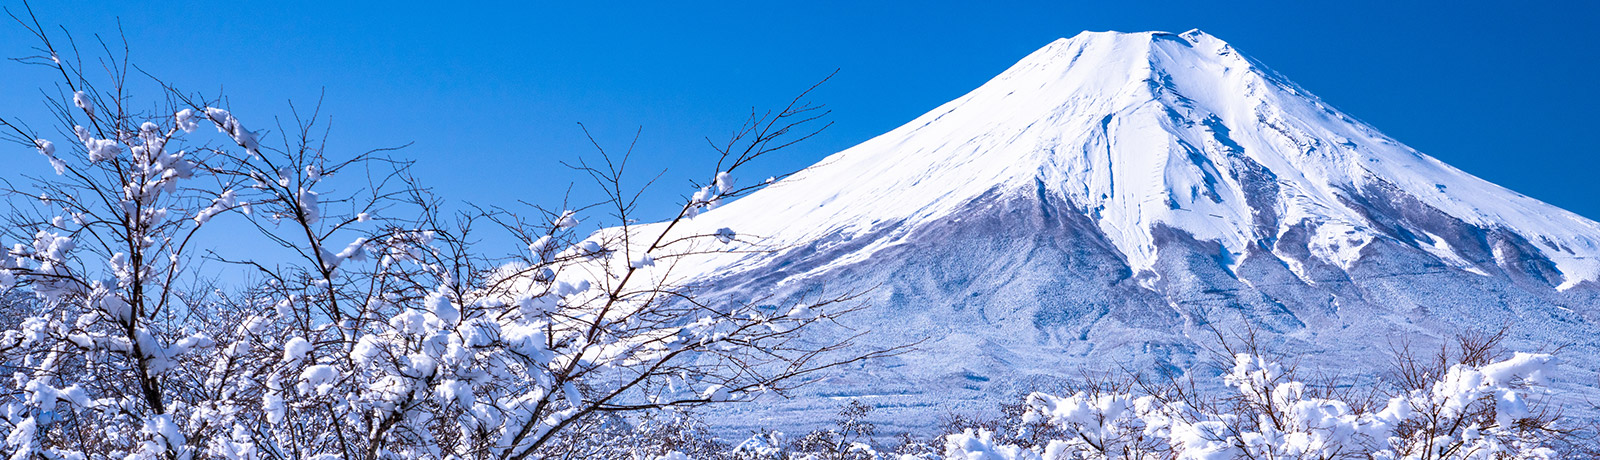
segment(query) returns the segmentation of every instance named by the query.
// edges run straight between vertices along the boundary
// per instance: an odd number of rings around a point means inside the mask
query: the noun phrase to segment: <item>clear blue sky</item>
[[[703,136],[723,137],[751,107],[772,107],[837,68],[841,71],[815,98],[833,108],[836,125],[823,136],[765,165],[760,175],[799,168],[898,125],[979,85],[1036,48],[1083,30],[1206,30],[1399,140],[1485,179],[1593,218],[1600,218],[1600,151],[1593,139],[1600,117],[1598,2],[1535,2],[1510,8],[1498,2],[1244,2],[728,2],[722,3],[524,2],[469,5],[461,2],[39,1],[33,6],[44,23],[62,25],[80,36],[115,33],[119,17],[138,65],[183,87],[212,94],[221,86],[248,127],[267,128],[264,118],[288,113],[286,101],[310,104],[326,89],[325,111],[334,115],[333,148],[353,150],[416,142],[399,155],[420,161],[422,178],[449,198],[492,205],[524,200],[552,204],[578,176],[555,163],[592,153],[575,122],[584,122],[606,144],[620,148],[642,126],[637,171],[646,176],[670,167],[662,192],[676,198],[710,165]],[[0,109],[42,123],[37,87],[45,82],[41,69],[0,62]],[[18,25],[0,26],[0,56],[23,56],[31,42]],[[0,165],[44,168],[34,153],[8,146],[0,154]],[[15,12],[21,2],[0,0]]]

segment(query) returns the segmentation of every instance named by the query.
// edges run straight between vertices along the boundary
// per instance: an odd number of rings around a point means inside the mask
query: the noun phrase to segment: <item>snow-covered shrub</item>
[[[1503,359],[1491,359],[1498,336],[1488,340],[1463,339],[1461,353],[1453,359],[1445,352],[1430,365],[1421,365],[1407,352],[1400,355],[1405,384],[1369,399],[1300,382],[1294,370],[1266,357],[1253,348],[1234,355],[1232,367],[1220,377],[1230,393],[1212,397],[1175,382],[1164,385],[1104,385],[1062,396],[1037,392],[1027,396],[1027,411],[1020,417],[999,425],[1017,430],[1015,437],[1042,423],[1053,431],[1048,440],[1014,437],[1002,440],[992,428],[969,428],[945,436],[945,458],[1000,459],[1064,459],[1159,458],[1200,459],[1275,458],[1510,459],[1557,457],[1549,445],[1564,434],[1555,420],[1536,403],[1554,363],[1551,354],[1517,353]]]
[[[853,400],[840,408],[833,428],[814,431],[794,440],[787,450],[790,458],[807,458],[819,460],[867,460],[879,458],[879,452],[871,445],[872,438],[876,432],[876,426],[865,419],[875,407]]]
[[[683,411],[670,410],[640,414],[630,433],[640,441],[623,445],[643,446],[641,449],[632,449],[631,454],[640,456],[667,455],[673,452],[678,452],[690,458],[701,459],[711,458],[731,451],[731,447],[714,436],[703,420],[693,417]]]
[[[720,248],[740,235],[733,228],[702,236],[671,233],[687,218],[766,184],[737,188],[733,176],[747,163],[806,137],[822,112],[799,97],[783,110],[757,115],[725,145],[701,188],[664,224],[635,226],[634,193],[623,188],[625,161],[600,152],[600,167],[580,167],[606,194],[593,215],[570,209],[482,210],[453,214],[413,178],[408,163],[382,156],[383,150],[347,155],[324,150],[322,118],[314,112],[270,136],[220,98],[184,93],[152,80],[158,98],[140,100],[120,55],[98,56],[88,68],[78,56],[61,54],[44,27],[31,26],[42,54],[23,61],[49,69],[71,93],[49,104],[66,138],[36,132],[19,120],[0,118],[5,138],[43,157],[57,175],[35,179],[33,189],[7,188],[7,225],[0,229],[0,296],[29,299],[0,335],[0,366],[10,377],[0,395],[0,448],[8,458],[488,458],[581,457],[619,447],[591,442],[592,434],[628,427],[626,413],[742,401],[787,390],[808,374],[899,350],[847,351],[848,341],[812,344],[792,339],[853,309],[849,295],[817,298],[770,313],[743,299],[702,298],[664,274],[683,255]],[[475,245],[485,224],[502,228],[521,241],[507,258]],[[653,455],[675,457],[707,449],[686,440],[665,443]]]

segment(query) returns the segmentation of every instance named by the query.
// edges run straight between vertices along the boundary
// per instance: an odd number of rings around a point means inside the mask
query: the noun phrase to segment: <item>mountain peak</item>
[[[1230,72],[1233,79],[1260,77],[1269,80],[1282,80],[1272,76],[1247,74],[1258,73],[1252,62],[1234,51],[1226,42],[1195,29],[1179,34],[1158,31],[1129,33],[1121,32],[1084,32],[1070,38],[1059,39],[1027,56],[998,76],[984,87],[996,86],[997,81],[1026,80],[1025,88],[1050,88],[1047,98],[1090,96],[1116,96],[1129,91],[1138,92],[1137,97],[1149,98],[1152,89],[1162,86],[1168,91],[1178,90],[1180,85],[1191,87],[1200,96],[1213,93]]]
[[[1410,148],[1341,112],[1221,41],[1199,32],[1088,32],[1047,45],[967,94],[742,199],[703,214],[673,230],[700,236],[728,228],[763,244],[693,247],[672,273],[709,291],[750,299],[787,299],[829,292],[863,292],[865,308],[849,327],[876,333],[861,338],[887,347],[917,341],[920,350],[871,369],[863,379],[854,370],[829,381],[826,397],[869,395],[889,409],[951,403],[953,394],[980,401],[1027,387],[1034,377],[1123,362],[1128,368],[1183,372],[1203,360],[1194,339],[1246,323],[1277,349],[1344,371],[1375,374],[1370,358],[1399,336],[1422,339],[1506,327],[1529,343],[1580,343],[1579,354],[1600,352],[1595,323],[1600,271],[1600,224],[1473,177]],[[794,401],[795,414],[815,414],[823,395]]]
[[[1520,263],[1508,254],[1528,254],[1555,266],[1562,289],[1600,277],[1600,224],[1483,181],[1405,146],[1325,104],[1301,88],[1255,63],[1221,40],[1195,29],[1187,32],[1085,32],[1040,48],[980,87],[892,131],[834,155],[784,181],[699,219],[791,244],[826,238],[855,238],[885,225],[913,226],[949,218],[981,196],[1032,197],[1043,193],[1070,204],[1095,223],[1140,278],[1153,283],[1162,228],[1218,244],[1230,271],[1251,252],[1272,254],[1306,280],[1316,265],[1349,270],[1375,241],[1416,248],[1457,269],[1489,275]],[[866,245],[862,256],[900,242],[889,237]]]
[[[1214,49],[1228,44],[1200,29],[1196,28],[1180,33],[1161,31],[1125,32],[1115,31],[1083,31],[1071,37],[1059,38],[1043,49],[1048,49],[1069,44],[1086,44],[1095,43],[1103,45],[1112,44],[1126,45],[1144,43],[1154,43],[1166,41],[1181,45]]]

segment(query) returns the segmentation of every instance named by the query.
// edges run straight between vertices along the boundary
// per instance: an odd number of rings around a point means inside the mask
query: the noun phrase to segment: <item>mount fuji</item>
[[[864,292],[864,306],[837,335],[871,330],[861,340],[866,347],[918,343],[916,351],[827,374],[789,399],[715,409],[715,425],[732,434],[756,427],[804,428],[820,424],[845,400],[858,399],[878,407],[873,419],[885,431],[927,432],[944,413],[989,411],[1027,389],[1091,372],[1206,373],[1215,331],[1254,330],[1267,349],[1290,355],[1305,369],[1367,383],[1388,367],[1390,350],[1404,343],[1432,347],[1462,332],[1509,330],[1508,347],[1528,351],[1564,346],[1559,402],[1599,396],[1592,357],[1600,350],[1600,224],[1473,176],[1414,150],[1335,108],[1211,35],[1193,32],[1083,33],[1037,50],[981,87],[899,127],[681,225],[674,232],[704,235],[725,227],[760,241],[690,257],[660,274],[695,286],[706,296],[783,299],[818,292]]]

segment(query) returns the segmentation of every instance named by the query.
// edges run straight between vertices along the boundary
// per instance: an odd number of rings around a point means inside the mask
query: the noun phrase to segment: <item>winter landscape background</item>
[[[503,203],[515,197],[561,196],[575,179],[548,166],[586,153],[591,148],[573,123],[582,121],[610,146],[629,141],[641,127],[639,172],[668,170],[663,183],[682,184],[694,174],[670,165],[705,153],[703,137],[721,138],[753,107],[769,108],[839,68],[841,76],[818,90],[817,98],[835,110],[836,125],[789,155],[769,159],[758,176],[794,171],[896,127],[977,87],[1045,44],[1084,31],[1204,30],[1228,41],[1340,108],[1423,152],[1500,185],[1592,218],[1600,214],[1587,172],[1595,167],[1592,145],[1571,134],[1600,122],[1600,116],[1584,108],[1600,97],[1586,78],[1600,52],[1586,37],[1596,15],[1593,5],[1574,3],[1511,7],[1489,2],[1386,4],[1381,2],[1284,6],[1265,1],[1212,4],[1153,2],[1143,4],[1010,2],[981,6],[936,2],[913,8],[891,3],[828,2],[737,8],[724,1],[668,6],[629,1],[606,6],[502,3],[486,9],[424,4],[275,2],[273,7],[213,8],[200,1],[181,2],[157,15],[123,2],[91,1],[76,9],[37,3],[53,23],[80,34],[127,32],[142,68],[186,88],[225,89],[236,105],[270,117],[285,109],[284,102],[325,100],[328,112],[340,117],[331,146],[353,150],[414,143],[411,149],[445,195],[479,203]],[[0,87],[17,108],[39,114],[36,94],[49,78],[21,67],[4,67]],[[0,41],[24,49],[31,44],[25,31],[4,27]],[[1515,152],[1540,152],[1536,160],[1504,161]],[[194,29],[211,23],[231,26],[202,35]],[[673,208],[673,200],[663,196],[654,209]]]
[[[1182,458],[1391,456],[1409,458],[1538,458],[1591,454],[1600,368],[1586,358],[1600,351],[1600,227],[1587,188],[1594,147],[1575,134],[1593,121],[1594,88],[1579,83],[1595,49],[1559,27],[1515,28],[1556,18],[1580,25],[1593,11],[1454,9],[1233,11],[1019,6],[978,10],[707,13],[699,8],[562,11],[534,6],[541,27],[492,27],[511,16],[392,8],[358,16],[261,13],[255,25],[293,38],[256,43],[246,34],[140,36],[198,13],[126,14],[118,37],[98,15],[65,15],[48,5],[13,6],[18,59],[4,74],[6,138],[28,154],[6,161],[10,227],[0,273],[8,316],[0,354],[16,380],[4,398],[8,454],[171,458],[691,456],[1055,458],[1127,455]],[[890,17],[923,32],[823,34],[819,30]],[[703,116],[744,90],[777,106]],[[839,72],[811,61],[838,48]],[[1218,25],[1145,32],[1180,20]],[[308,106],[297,84],[324,82]],[[1373,86],[1418,87],[1401,97]],[[262,98],[295,99],[283,112]],[[401,28],[442,25],[429,36]]]

